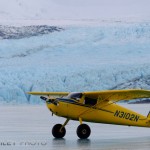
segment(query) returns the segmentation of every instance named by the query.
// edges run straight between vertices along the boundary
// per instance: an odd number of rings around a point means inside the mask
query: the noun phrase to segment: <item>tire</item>
[[[87,139],[90,135],[91,131],[90,127],[86,124],[82,124],[78,126],[77,131],[77,136],[81,139]]]
[[[55,127],[52,128],[52,135],[56,138],[63,138],[65,136],[66,132],[66,131],[65,127],[63,127],[60,132],[60,128],[63,126],[61,124],[57,124],[53,126]]]

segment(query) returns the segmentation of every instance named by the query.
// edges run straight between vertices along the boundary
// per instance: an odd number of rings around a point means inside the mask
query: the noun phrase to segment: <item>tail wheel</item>
[[[90,127],[86,124],[83,124],[79,125],[76,132],[77,132],[77,136],[82,139],[86,139],[87,138],[90,136],[91,131]]]
[[[65,136],[66,133],[66,130],[65,127],[63,127],[62,130],[61,127],[63,126],[61,124],[57,124],[52,128],[52,134],[55,138],[63,138]],[[60,129],[61,129],[61,130]]]

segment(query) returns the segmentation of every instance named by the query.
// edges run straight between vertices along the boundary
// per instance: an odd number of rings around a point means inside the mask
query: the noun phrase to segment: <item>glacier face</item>
[[[150,60],[150,23],[115,23],[98,26],[65,26],[61,32],[54,32],[47,34],[31,36],[15,39],[0,39],[0,44],[0,103],[10,103],[14,104],[19,103],[40,103],[39,98],[25,94],[29,91],[86,91],[112,89],[133,88],[140,88],[149,89],[150,81]],[[25,31],[23,27],[21,31]]]

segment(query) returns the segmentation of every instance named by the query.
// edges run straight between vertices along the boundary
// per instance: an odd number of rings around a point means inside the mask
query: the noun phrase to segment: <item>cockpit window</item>
[[[85,103],[85,105],[89,105],[93,106],[97,104],[97,99],[93,99],[88,97],[85,97],[84,105]]]
[[[81,100],[79,99],[82,97],[82,93],[71,93],[66,97],[69,99]]]

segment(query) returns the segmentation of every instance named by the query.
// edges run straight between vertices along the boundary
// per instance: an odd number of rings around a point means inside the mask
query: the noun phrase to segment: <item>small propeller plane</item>
[[[86,122],[103,123],[108,124],[112,124],[130,126],[146,127],[150,127],[150,111],[147,116],[142,115],[117,104],[115,103],[122,100],[131,100],[141,98],[150,98],[150,91],[148,90],[134,89],[128,89],[126,90],[108,90],[104,91],[82,92],[70,92],[72,93],[66,92],[28,92],[28,94],[37,95],[41,95],[41,99],[45,101],[49,110],[54,114],[61,117],[65,117],[66,121],[62,124],[56,124],[52,129],[52,135],[56,138],[62,138],[66,135],[66,131],[65,127],[69,120],[78,120],[80,124],[77,129],[76,133],[79,138],[84,139],[88,138],[90,135],[91,131],[90,127],[86,124],[83,123],[83,121]]]

